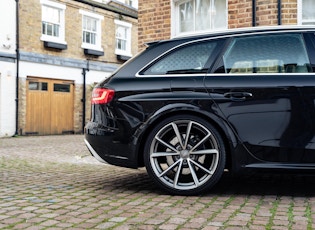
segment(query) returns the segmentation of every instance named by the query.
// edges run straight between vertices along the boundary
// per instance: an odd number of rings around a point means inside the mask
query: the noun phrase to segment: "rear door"
[[[208,74],[205,81],[206,87],[219,108],[222,115],[228,121],[251,154],[256,158],[267,162],[300,163],[315,163],[314,147],[311,143],[314,136],[314,125],[310,123],[311,111],[314,106],[314,99],[310,99],[306,91],[314,89],[315,83],[303,35],[299,33],[284,33],[282,34],[266,34],[233,38],[221,59],[217,64],[216,71],[222,73],[214,74]]]

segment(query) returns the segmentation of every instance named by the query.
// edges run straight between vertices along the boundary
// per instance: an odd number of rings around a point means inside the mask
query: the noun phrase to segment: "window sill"
[[[131,57],[129,56],[117,54],[116,56],[118,60],[125,61],[129,60]]]
[[[115,52],[116,56],[118,60],[126,61],[130,59],[132,56],[131,52],[128,52],[121,50],[116,49]]]
[[[84,49],[84,53],[85,55],[100,56],[104,56],[104,52],[102,51],[90,49]]]
[[[66,50],[67,48],[67,44],[55,43],[57,42],[44,41],[44,47],[47,48],[51,48],[61,50]]]

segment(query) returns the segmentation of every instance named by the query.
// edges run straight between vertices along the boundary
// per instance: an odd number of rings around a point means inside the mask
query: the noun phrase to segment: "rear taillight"
[[[94,88],[92,92],[92,96],[91,103],[94,104],[104,104],[108,103],[113,99],[115,91],[111,89],[101,88]]]

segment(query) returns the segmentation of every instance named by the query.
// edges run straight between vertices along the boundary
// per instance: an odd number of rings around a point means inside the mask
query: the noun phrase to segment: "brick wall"
[[[25,129],[26,123],[26,79],[24,78],[19,78],[19,102],[18,100],[19,108],[18,115],[19,119],[18,120],[18,134],[22,134]]]
[[[248,27],[252,26],[252,0],[230,0],[228,3],[228,28],[233,29],[233,28]]]
[[[157,0],[153,1],[149,0],[139,0],[139,49],[143,49],[143,43],[158,40],[171,38],[171,5],[172,0]],[[252,27],[252,21],[253,9],[252,0],[228,0],[228,28]],[[278,0],[256,0],[256,26],[278,25]],[[281,17],[282,25],[297,24],[297,0],[282,0],[281,8]]]
[[[282,24],[285,25],[296,25],[297,23],[297,0],[282,0]]]
[[[278,0],[257,0],[256,3],[256,24],[257,26],[261,26],[278,25]]]
[[[170,38],[171,32],[171,0],[154,0],[156,1],[148,0],[139,0],[138,13],[139,17],[138,20],[138,32],[139,50],[143,49],[145,43],[163,39]]]

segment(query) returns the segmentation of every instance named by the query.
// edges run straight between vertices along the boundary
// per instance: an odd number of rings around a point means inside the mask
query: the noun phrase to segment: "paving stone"
[[[224,174],[218,185],[207,194],[189,197],[168,195],[159,190],[150,179],[144,169],[132,170],[99,163],[90,154],[84,144],[83,135],[68,135],[64,136],[35,136],[0,139],[0,229],[26,229],[31,230],[48,229],[52,230],[67,229],[71,230],[100,229],[130,230],[135,229],[145,230],[194,229],[212,230],[227,229],[265,229],[268,224],[273,229],[285,230],[292,223],[292,229],[313,229],[315,224],[315,194],[308,188],[315,186],[315,177],[311,176],[281,175],[257,175],[234,177]]]

